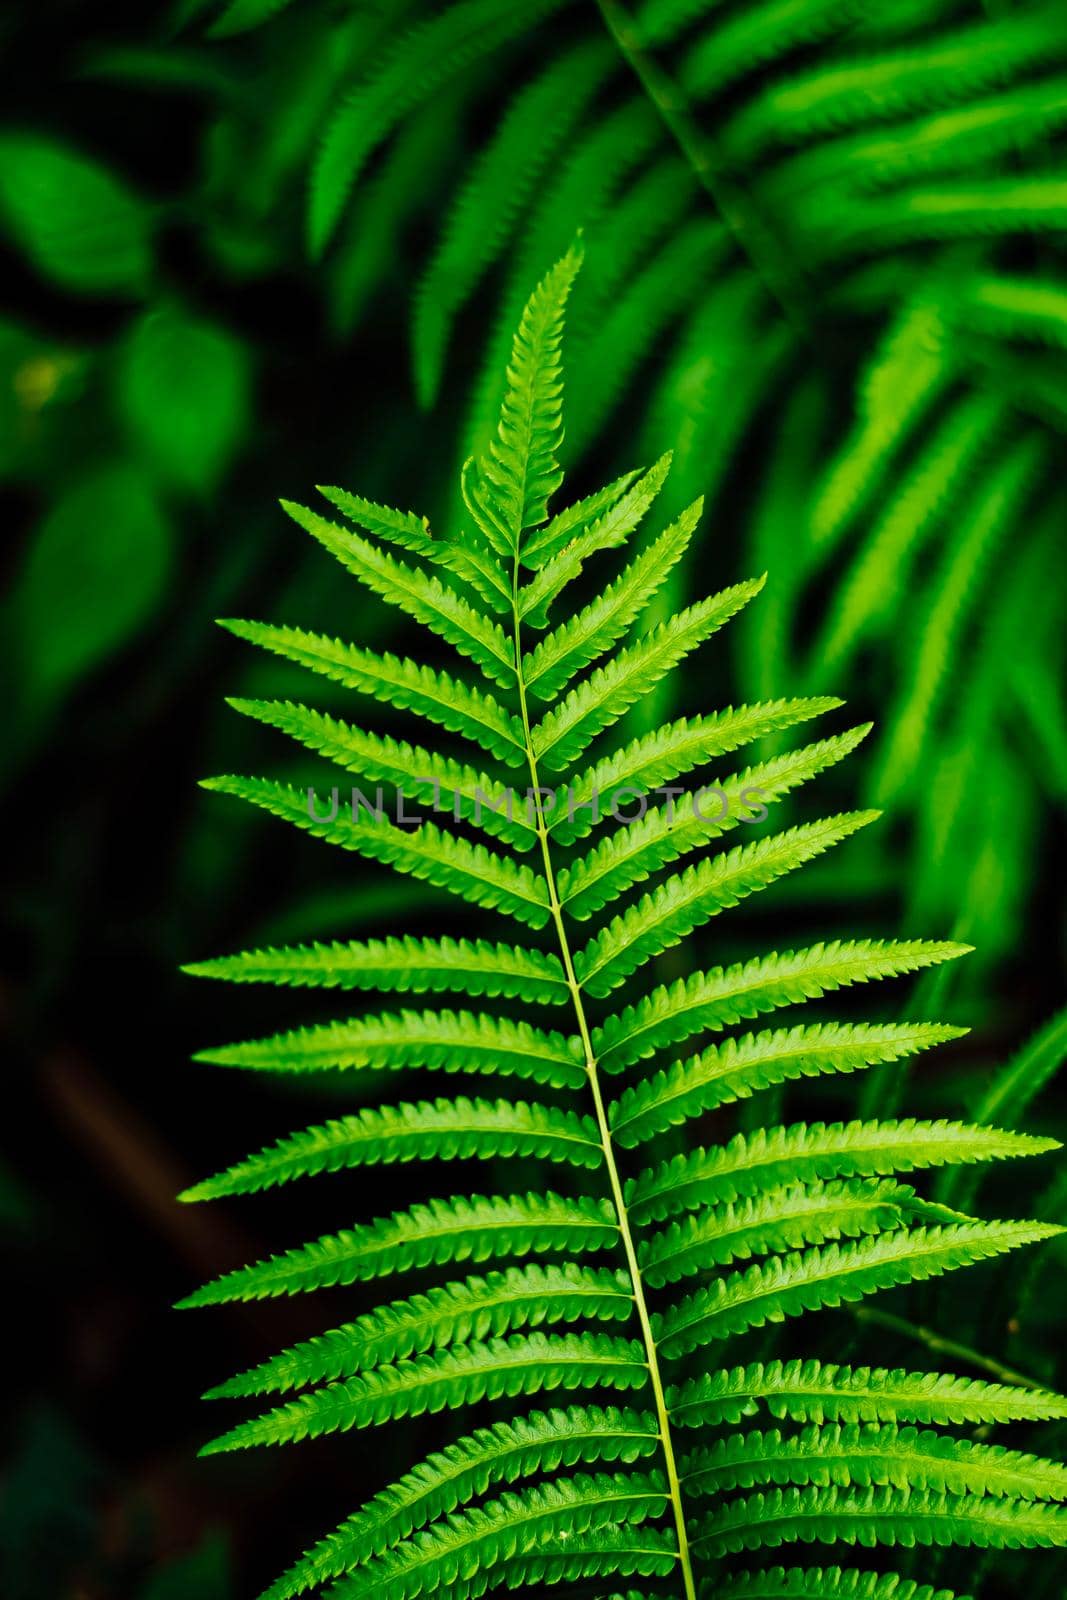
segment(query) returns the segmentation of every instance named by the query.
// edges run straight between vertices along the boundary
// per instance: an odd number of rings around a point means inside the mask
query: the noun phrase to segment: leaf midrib
[[[601,1091],[591,1033],[563,919],[549,843],[549,832],[541,801],[540,780],[526,694],[521,637],[519,548],[517,540],[512,572],[514,663],[531,789],[536,810],[536,830],[540,840],[549,907],[586,1060],[586,1066],[619,1232],[627,1263],[651,1383],[677,1543],[685,1600],[695,1600],[697,1595],[684,1508],[663,1381],[635,1243],[630,1226],[621,1177],[616,1164],[607,1108]]]

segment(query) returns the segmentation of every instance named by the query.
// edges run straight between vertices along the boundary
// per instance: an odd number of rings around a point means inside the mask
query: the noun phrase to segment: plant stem
[[[638,81],[693,174],[791,324],[795,332],[811,343],[810,319],[797,294],[796,281],[769,230],[740,189],[729,176],[689,112],[682,90],[643,48],[631,18],[619,0],[595,0],[609,34]]]
[[[854,1319],[863,1324],[875,1325],[919,1343],[937,1354],[949,1356],[986,1372],[1003,1384],[1043,1390],[1046,1386],[1036,1379],[1013,1369],[970,1347],[941,1335],[934,1330],[873,1307],[857,1306],[850,1311]]]
[[[513,630],[516,678],[531,787],[536,813],[536,831],[539,839],[552,918],[585,1057],[585,1063],[621,1241],[624,1250],[652,1388],[673,1513],[686,1600],[697,1600],[679,1479],[659,1362],[634,1242],[597,1069],[590,1030],[575,970],[557,889],[541,795],[537,763],[533,747],[522,661],[519,609],[519,564],[516,550],[512,584]]]

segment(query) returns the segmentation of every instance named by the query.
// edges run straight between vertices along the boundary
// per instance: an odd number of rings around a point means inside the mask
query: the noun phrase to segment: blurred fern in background
[[[122,643],[161,602],[174,537],[168,497],[208,492],[233,456],[248,448],[248,343],[189,303],[209,272],[238,285],[298,273],[339,346],[375,327],[406,323],[413,389],[460,460],[484,445],[508,338],[526,288],[582,226],[593,249],[574,303],[571,452],[611,465],[619,424],[655,458],[673,440],[676,505],[700,492],[726,509],[718,540],[776,571],[765,614],[744,627],[741,662],[752,688],[869,686],[880,720],[871,796],[910,817],[908,838],[869,847],[863,870],[827,869],[827,893],[880,890],[979,944],[970,982],[1011,949],[1026,918],[1029,862],[1067,788],[1067,737],[1057,695],[1065,657],[1055,590],[1062,544],[1061,433],[1067,416],[1064,137],[1067,120],[1067,22],[1059,4],[955,4],[942,0],[774,0],[747,4],[692,0],[565,0],[277,4],[181,5],[167,23],[117,42],[84,41],[70,64],[82,83],[196,103],[192,182],[150,203],[97,156],[50,132],[12,130],[3,138],[0,217],[34,270],[72,294],[147,296],[153,309],[122,328],[106,358],[114,397],[111,472],[83,477],[53,505],[15,590],[32,657],[42,650],[36,612],[64,561],[64,529],[94,506],[112,530],[87,560],[87,580],[106,585],[135,533],[107,510],[116,472],[136,472],[143,566],[121,612],[72,624],[76,637],[28,666],[27,695],[47,701]],[[72,386],[97,383],[99,351],[36,352],[8,330],[22,412],[59,414]],[[160,238],[189,228],[200,258],[179,295]],[[450,349],[477,396],[461,423],[442,374]],[[705,559],[724,571],[721,543]]]

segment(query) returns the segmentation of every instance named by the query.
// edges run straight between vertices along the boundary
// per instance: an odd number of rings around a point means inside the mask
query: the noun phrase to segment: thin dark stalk
[[[1042,1390],[1046,1386],[1034,1378],[1009,1367],[960,1342],[947,1338],[933,1330],[893,1314],[869,1306],[859,1306],[852,1309],[853,1319],[862,1324],[874,1325],[921,1344],[936,1354],[948,1356],[987,1373],[999,1382],[1009,1385]]]
[[[619,0],[595,0],[604,24],[702,189],[784,313],[795,332],[812,343],[810,318],[796,279],[764,220],[760,217],[747,196],[716,157],[713,146],[700,129],[691,112],[682,89],[643,48],[632,19]]]

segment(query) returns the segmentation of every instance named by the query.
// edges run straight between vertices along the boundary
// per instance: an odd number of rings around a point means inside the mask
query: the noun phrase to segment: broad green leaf
[[[139,296],[145,292],[152,269],[153,218],[147,206],[102,164],[46,137],[26,132],[0,135],[0,222],[34,266],[64,289],[87,295]]]
[[[166,480],[182,491],[208,492],[213,488],[247,434],[249,425],[250,365],[247,347],[226,330],[173,307],[151,311],[133,326],[122,350],[118,372],[118,401],[132,441]]]

